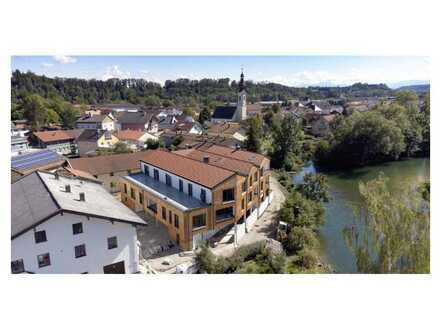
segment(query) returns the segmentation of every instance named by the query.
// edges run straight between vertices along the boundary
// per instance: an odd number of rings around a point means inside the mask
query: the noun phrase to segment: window
[[[188,195],[191,196],[193,195],[193,189],[192,184],[188,183]]]
[[[258,178],[258,172],[255,172],[254,175],[254,181],[257,182]]]
[[[252,175],[249,179],[249,186],[251,187],[253,183],[252,179]]]
[[[115,236],[107,238],[108,249],[110,250],[111,249],[117,248],[118,244],[117,243],[117,238],[118,237]]]
[[[270,195],[269,194],[269,189],[266,189],[266,196]]]
[[[143,205],[144,201],[143,196],[143,194],[140,190],[139,193],[139,203]]]
[[[86,256],[86,249],[85,244],[80,244],[82,245],[75,246],[75,258],[79,258],[85,256]]]
[[[230,207],[222,209],[216,211],[216,220],[219,221],[225,220],[233,217],[234,215],[233,211],[233,207]]]
[[[245,200],[246,199],[242,198],[241,203],[241,208],[244,209],[245,207]]]
[[[179,228],[179,218],[177,214],[175,214],[174,217],[174,224],[175,228]]]
[[[154,171],[154,179],[158,181],[159,179],[159,171],[156,169],[154,169],[153,173]]]
[[[179,181],[179,191],[183,192],[183,182],[180,178]]]
[[[39,243],[47,241],[46,234],[47,233],[43,230],[44,231],[37,231],[34,233],[35,239],[35,243]]]
[[[201,214],[199,215],[193,216],[193,229],[201,228],[202,227],[206,226],[206,216],[205,214]]]
[[[111,171],[110,176],[114,176],[114,173],[112,172]]]
[[[260,171],[260,177],[263,177],[264,173],[264,168],[261,168]]]
[[[171,176],[167,174],[165,174],[166,184],[166,185],[171,186]]]
[[[254,196],[258,196],[258,190],[256,189],[254,189]]]
[[[234,189],[226,189],[228,190],[223,190],[223,202],[227,202],[235,200],[234,199]]]
[[[248,203],[252,201],[252,192],[251,190],[248,194]]]
[[[38,264],[39,268],[45,267],[50,265],[50,257],[49,253],[45,253],[37,256]]]
[[[200,197],[201,201],[206,203],[206,190],[202,189],[201,189],[200,193]]]
[[[262,180],[260,184],[260,189],[263,190],[264,188],[264,183]]]
[[[128,185],[124,184],[124,193],[127,194],[127,186]]]
[[[150,176],[149,170],[149,166],[145,165],[144,166],[144,172],[146,176]]]
[[[169,214],[169,223],[172,224],[172,212],[170,209]]]
[[[157,214],[157,205],[154,201],[150,200],[148,200],[147,205],[147,207],[148,209],[156,214]]]
[[[247,189],[247,183],[245,180],[242,185],[242,192],[245,192]]]
[[[23,273],[24,271],[24,264],[23,259],[17,259],[19,260],[12,261],[11,264],[11,270],[12,274]]]
[[[163,220],[166,220],[166,208],[164,207],[162,207],[162,216]]]
[[[73,236],[74,235],[78,234],[83,233],[83,228],[82,223],[76,223],[72,225],[73,232]]]
[[[132,199],[135,199],[135,190],[132,188],[130,188],[130,195]]]

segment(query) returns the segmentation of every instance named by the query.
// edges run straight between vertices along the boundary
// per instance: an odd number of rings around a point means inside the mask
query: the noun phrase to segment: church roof
[[[212,118],[217,119],[227,119],[232,120],[233,117],[237,108],[236,106],[217,106],[214,111]]]

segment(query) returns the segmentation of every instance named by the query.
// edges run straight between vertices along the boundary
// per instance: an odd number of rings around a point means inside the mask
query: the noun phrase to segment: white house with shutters
[[[11,225],[11,269],[13,273],[137,273],[139,269],[139,244],[137,238],[136,227],[147,224],[130,209],[118,201],[99,183],[76,178],[61,176],[55,173],[37,171],[20,179],[12,185]]]

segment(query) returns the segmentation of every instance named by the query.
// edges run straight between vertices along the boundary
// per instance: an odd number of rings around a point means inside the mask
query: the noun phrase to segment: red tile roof
[[[73,130],[60,130],[48,131],[34,132],[33,134],[39,139],[44,142],[50,142],[59,141],[70,140],[74,139],[78,137],[82,131],[81,129],[77,129]]]
[[[260,154],[247,151],[239,149],[230,148],[217,145],[213,145],[208,148],[204,151],[222,156],[228,157],[243,161],[249,162],[259,167],[260,167],[263,161],[268,158]]]
[[[139,140],[145,133],[145,132],[134,130],[120,130],[112,134],[118,138],[118,139],[123,140]]]
[[[132,153],[112,155],[104,156],[90,157],[71,159],[68,160],[70,167],[74,169],[82,171],[87,172],[93,175],[99,175],[112,173],[122,171],[133,170],[140,169],[139,160],[148,152],[138,152],[136,153]]]
[[[140,160],[146,163],[157,167],[176,175],[209,188],[213,188],[227,179],[236,174],[231,171],[195,160],[186,157],[181,155],[162,150],[151,150],[146,152],[146,153]]]
[[[232,171],[247,176],[251,171],[254,166],[253,164],[248,162],[228,157],[217,155],[209,152],[203,151],[196,149],[185,149],[173,152],[175,153],[195,160],[203,162],[205,157],[208,157],[209,164]]]

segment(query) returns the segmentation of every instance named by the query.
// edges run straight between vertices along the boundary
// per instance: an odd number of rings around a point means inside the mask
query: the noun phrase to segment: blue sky
[[[193,79],[210,78],[225,78],[238,79],[242,65],[247,79],[258,81],[268,81],[280,83],[290,86],[310,86],[349,85],[356,82],[373,83],[385,83],[392,85],[399,82],[414,81],[429,81],[429,58],[425,57],[385,56],[71,56],[61,55],[59,56],[15,56],[11,58],[12,70],[30,71],[50,77],[71,77],[91,79],[128,78],[141,78],[161,83],[168,79],[187,78]]]

